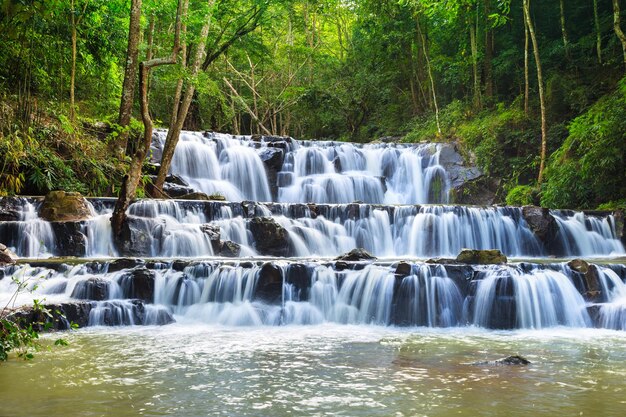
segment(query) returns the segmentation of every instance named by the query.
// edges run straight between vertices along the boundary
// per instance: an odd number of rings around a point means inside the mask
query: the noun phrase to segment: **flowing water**
[[[246,328],[178,324],[164,327],[82,330],[69,335],[70,346],[42,352],[30,363],[9,362],[0,366],[0,392],[1,414],[9,416],[159,416],[301,416],[324,415],[367,416],[431,416],[474,415],[489,416],[567,415],[622,416],[626,408],[626,334],[614,331],[553,329],[549,331],[488,332],[475,329],[436,330],[421,328],[399,329],[374,326],[294,326],[275,328]],[[532,362],[529,366],[501,366],[472,364],[504,357],[520,353]]]

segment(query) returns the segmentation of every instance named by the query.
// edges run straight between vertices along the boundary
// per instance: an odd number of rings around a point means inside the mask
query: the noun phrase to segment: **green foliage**
[[[544,206],[553,207],[593,208],[606,201],[616,201],[622,199],[626,192],[626,172],[623,168],[626,164],[626,105],[626,79],[623,79],[615,92],[602,98],[586,112],[572,121],[569,127],[569,135],[563,144],[552,156],[546,174],[546,182],[544,186],[541,201]]]
[[[516,206],[532,205],[534,202],[533,193],[534,195],[534,190],[531,186],[525,185],[518,185],[510,190],[507,195],[505,200],[507,205]]]

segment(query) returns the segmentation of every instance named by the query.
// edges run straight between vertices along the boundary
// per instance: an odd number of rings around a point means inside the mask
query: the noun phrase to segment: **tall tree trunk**
[[[195,91],[195,85],[192,81],[187,83],[185,93],[182,99],[175,102],[175,106],[172,115],[172,122],[169,127],[161,159],[161,163],[154,186],[158,191],[162,190],[166,177],[168,173],[177,144]],[[202,28],[191,69],[190,76],[192,80],[197,77],[206,54],[206,43],[211,21],[210,16],[205,16],[205,23]],[[216,0],[210,0],[209,8],[210,12]],[[182,86],[181,80],[179,80],[180,86]]]
[[[174,44],[170,56],[166,58],[155,58],[148,61],[141,62],[139,66],[139,74],[140,104],[142,120],[144,125],[144,131],[142,140],[137,145],[127,174],[124,178],[122,186],[112,214],[111,220],[114,240],[118,248],[121,247],[121,241],[123,229],[126,218],[126,211],[135,197],[137,188],[141,179],[141,174],[143,163],[150,148],[153,130],[153,123],[149,111],[148,85],[149,73],[151,69],[158,66],[175,64],[180,50],[180,38],[182,7],[183,1],[179,0],[176,14],[175,35]]]
[[[475,110],[480,109],[481,105],[481,84],[478,66],[478,52],[477,43],[476,28],[470,20],[469,30],[470,34],[470,44],[472,57],[473,77],[473,90],[473,106]]]
[[[129,30],[123,86],[120,104],[118,123],[121,127],[127,127],[130,122],[132,111],[137,74],[137,66],[140,36],[140,27],[142,0],[131,0]],[[125,154],[129,133],[127,129],[122,129],[121,133],[114,142],[114,152],[121,157]]]
[[[77,50],[77,30],[84,16],[90,0],[85,0],[82,12],[79,16],[76,16],[75,4],[75,0],[71,0],[70,4],[71,10],[71,52],[72,56],[71,63],[70,86],[70,100],[69,117],[71,122],[74,123],[76,115],[75,102],[75,84],[76,72]]]
[[[564,0],[560,0],[559,2],[560,10],[560,21],[562,37],[563,42],[566,56],[569,60],[570,55],[569,54],[569,43],[568,36],[566,28],[565,9],[564,4]]]
[[[485,0],[485,52],[483,66],[484,70],[485,97],[492,98],[494,93],[492,61],[493,57],[494,41],[494,34],[489,21],[489,16],[491,13],[491,0]]]
[[[547,129],[546,110],[544,92],[542,70],[538,44],[535,34],[530,12],[529,0],[523,0],[523,6],[525,18],[532,43],[534,56],[536,65],[538,85],[541,114],[541,148],[540,165],[538,177],[538,184],[542,184],[547,150]]]
[[[596,50],[599,64],[602,64],[602,37],[599,18],[598,11],[598,7],[597,0],[593,0],[594,23],[596,35]]]
[[[624,58],[624,63],[626,66],[626,36],[621,28],[621,24],[620,9],[619,0],[612,0],[614,16],[614,30],[622,45],[623,52]]]
[[[426,38],[422,30],[419,21],[419,16],[416,17],[417,25],[418,35],[421,39],[423,53],[425,60],[428,74],[430,82],[433,101],[435,112],[435,116],[438,134],[441,135],[442,132],[441,129],[439,117],[439,111],[437,99],[434,79],[432,73],[427,45]]]
[[[529,88],[530,90],[529,81],[529,36],[528,25],[526,19],[524,19],[525,45],[524,43],[524,78],[525,82],[524,87],[524,111],[526,116],[530,115],[529,114]]]

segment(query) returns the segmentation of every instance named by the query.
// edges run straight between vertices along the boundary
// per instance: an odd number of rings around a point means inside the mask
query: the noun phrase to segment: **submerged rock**
[[[52,191],[46,195],[38,214],[43,219],[52,222],[81,221],[86,220],[92,217],[93,213],[91,206],[87,200],[79,193],[75,192],[56,191]]]
[[[471,363],[474,365],[487,366],[524,366],[532,363],[522,356],[517,355],[513,355],[505,358],[500,359],[493,361],[485,361]]]
[[[462,249],[462,250],[457,257],[456,261],[460,263],[479,265],[498,264],[503,264],[507,263],[507,258],[499,249],[482,250],[466,249]]]
[[[253,217],[249,223],[249,227],[255,242],[255,246],[259,254],[266,255],[285,257],[290,255],[290,245],[288,231],[271,217]]]
[[[18,260],[18,258],[16,254],[11,251],[8,247],[1,243],[0,244],[0,265],[13,264]]]
[[[365,249],[361,248],[356,248],[347,253],[344,254],[336,258],[336,260],[349,261],[374,260],[378,258],[368,253]]]

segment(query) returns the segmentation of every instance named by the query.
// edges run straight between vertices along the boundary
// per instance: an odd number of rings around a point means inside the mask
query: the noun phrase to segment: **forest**
[[[366,142],[392,137],[405,142],[455,142],[485,174],[498,180],[499,202],[514,205],[534,204],[554,208],[611,209],[626,206],[626,46],[624,0],[206,0],[2,0],[0,10],[0,195],[37,195],[58,189],[94,196],[114,196],[121,192],[158,196],[167,170],[167,145],[163,165],[154,184],[147,183],[144,163],[153,127],[169,128],[168,140],[174,148],[181,130],[207,130],[240,134],[285,135],[295,138]]]

